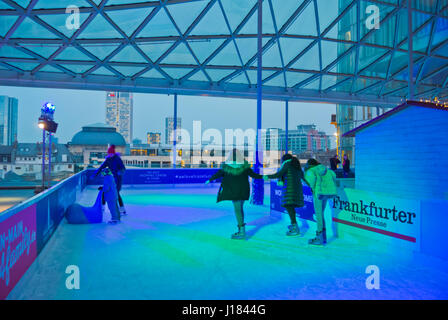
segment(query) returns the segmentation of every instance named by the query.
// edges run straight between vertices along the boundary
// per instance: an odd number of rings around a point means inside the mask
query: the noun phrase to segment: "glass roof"
[[[174,92],[199,95],[204,94],[255,97],[257,78],[257,50],[258,0],[171,0],[159,1],[135,0],[0,0],[0,83],[6,85],[41,86],[106,90],[110,89],[147,92]],[[263,43],[262,72],[263,94],[267,99],[312,100],[338,103],[391,104],[408,98],[409,58],[407,0],[264,0],[262,7],[262,37]],[[426,99],[437,97],[441,100],[448,99],[448,0],[412,0],[413,77],[415,84],[415,98]],[[379,28],[372,27],[374,8],[379,11]]]

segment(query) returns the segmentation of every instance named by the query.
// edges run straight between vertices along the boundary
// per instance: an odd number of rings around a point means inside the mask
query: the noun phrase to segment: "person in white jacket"
[[[305,168],[305,178],[312,190],[314,207],[317,225],[316,237],[309,240],[309,244],[318,245],[322,245],[326,243],[326,233],[324,217],[324,213],[327,201],[337,195],[337,191],[336,176],[334,172],[314,159],[309,159]]]

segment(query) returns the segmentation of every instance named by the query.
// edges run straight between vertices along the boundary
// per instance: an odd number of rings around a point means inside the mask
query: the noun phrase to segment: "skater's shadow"
[[[282,219],[281,214],[270,214],[268,215],[257,219],[247,223],[246,225],[253,228],[250,228],[252,229],[246,231],[246,235],[247,239],[251,238],[252,237],[262,228],[268,225],[274,224],[279,222]]]

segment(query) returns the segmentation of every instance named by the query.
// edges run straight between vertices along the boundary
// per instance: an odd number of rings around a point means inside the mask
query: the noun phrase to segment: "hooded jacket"
[[[96,176],[97,175],[106,167],[108,167],[111,171],[115,180],[116,185],[118,190],[121,190],[121,187],[122,177],[124,173],[125,169],[123,162],[120,157],[120,153],[114,153],[107,156],[106,156],[105,160],[96,172]]]
[[[325,166],[321,164],[310,168],[305,172],[305,179],[309,184],[315,196],[324,195],[337,195],[336,175],[333,171],[329,169]]]
[[[228,200],[236,201],[237,200],[248,200],[250,196],[249,176],[255,179],[263,179],[262,175],[256,174],[251,168],[250,164],[246,161],[243,163],[227,163],[223,164],[222,168],[209,179],[211,181],[222,178],[221,184],[217,198],[217,202]]]

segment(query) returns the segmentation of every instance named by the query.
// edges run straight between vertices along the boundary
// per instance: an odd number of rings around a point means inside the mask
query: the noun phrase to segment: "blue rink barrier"
[[[303,185],[304,207],[296,208],[296,213],[299,218],[314,221],[313,217],[314,213],[313,198],[311,188],[306,185]],[[286,212],[286,209],[282,205],[282,196],[284,191],[285,186],[278,186],[276,181],[271,181],[270,188],[271,192],[270,199],[270,209],[274,211],[282,212]]]
[[[203,183],[220,169],[214,169],[127,169],[123,177],[123,185],[165,184],[196,184]],[[98,185],[102,184],[102,179],[100,175],[95,177],[96,169],[90,169],[86,171],[88,185]]]

